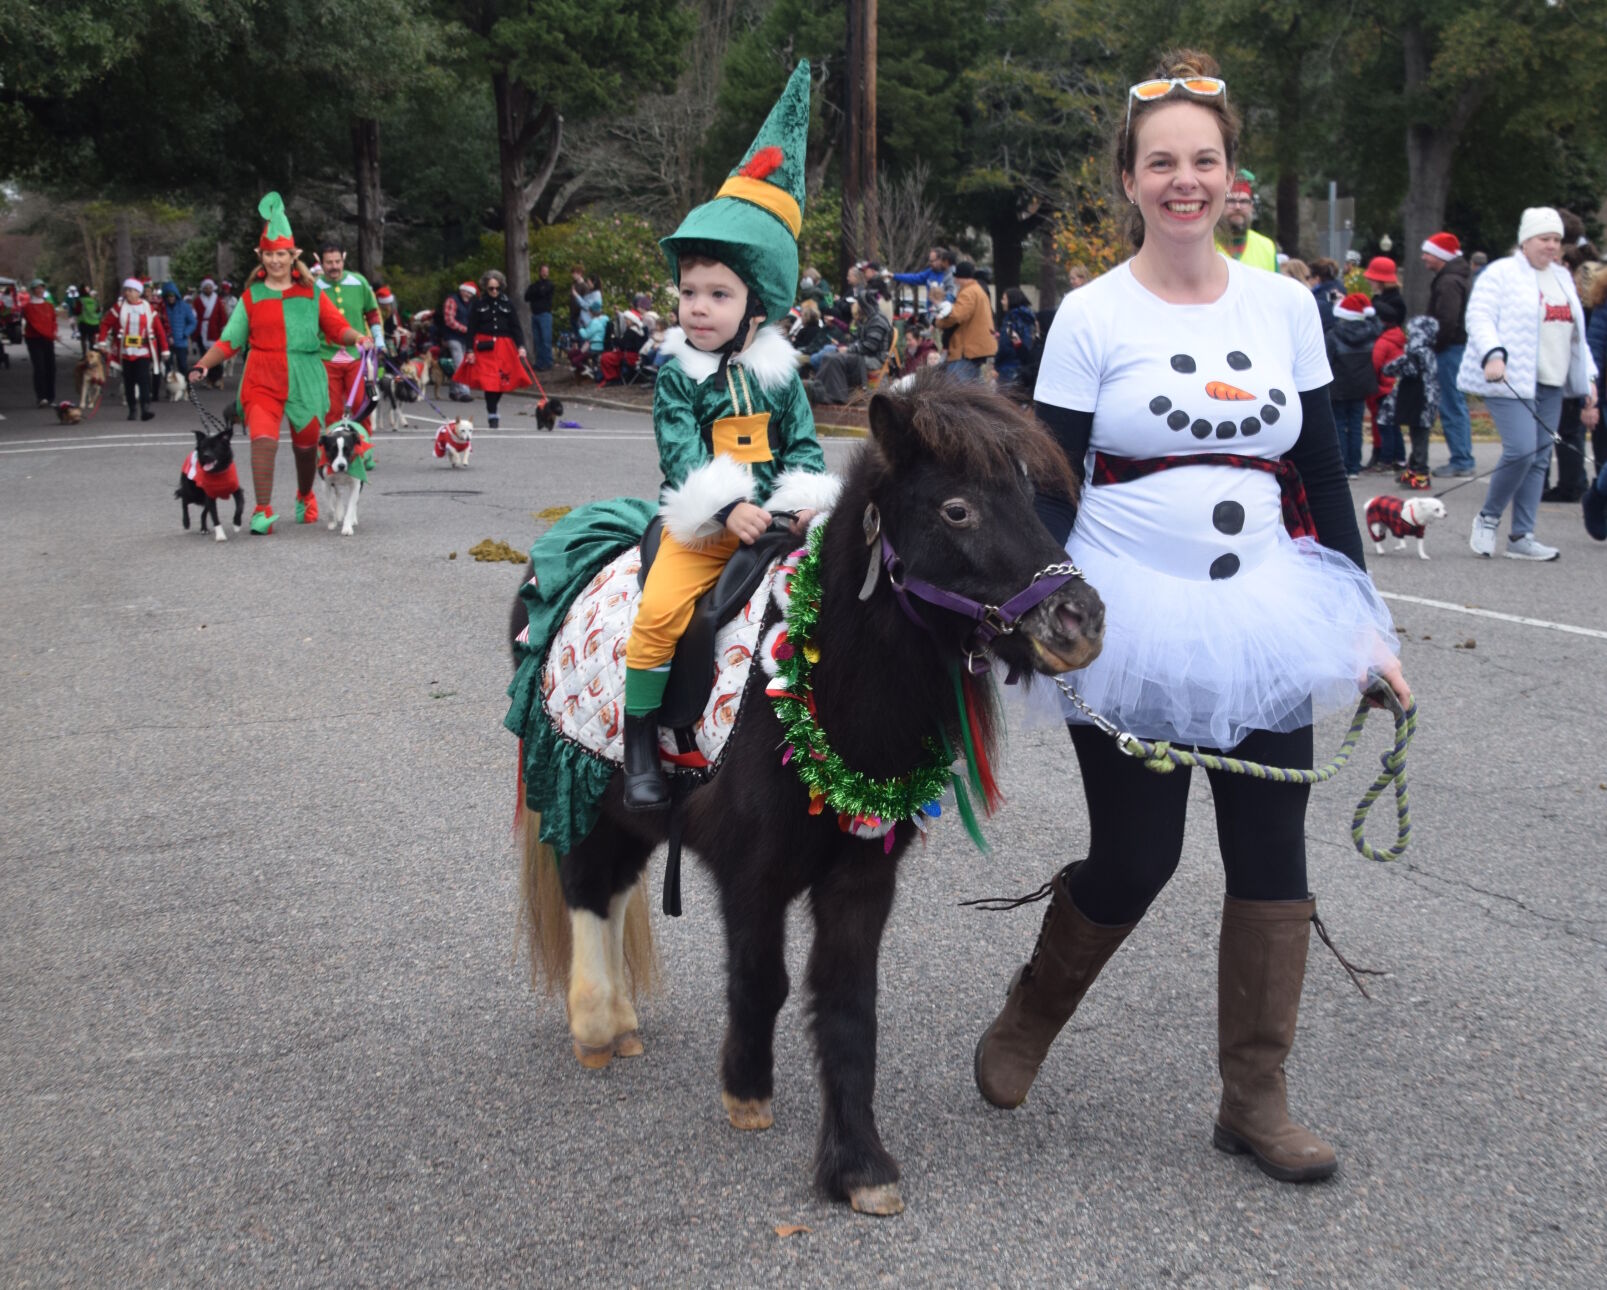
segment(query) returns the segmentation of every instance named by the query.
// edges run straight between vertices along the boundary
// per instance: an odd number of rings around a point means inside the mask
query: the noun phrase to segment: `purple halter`
[[[922,619],[909,598],[913,596],[928,604],[969,618],[977,624],[965,646],[968,671],[980,675],[992,666],[987,654],[998,637],[1012,634],[1028,612],[1072,580],[1085,578],[1082,571],[1069,561],[1051,565],[1036,573],[1027,587],[1000,605],[986,605],[908,575],[886,534],[880,534],[882,563],[901,608],[911,621],[929,632],[931,627]]]

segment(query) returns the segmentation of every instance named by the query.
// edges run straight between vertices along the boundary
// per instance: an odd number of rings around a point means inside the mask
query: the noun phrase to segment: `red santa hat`
[[[459,284],[459,292],[470,295],[478,295],[477,285],[471,281],[464,281]]]
[[[1448,262],[1458,257],[1461,253],[1459,239],[1453,234],[1443,231],[1430,236],[1423,242],[1421,248],[1422,252],[1431,255],[1440,260]]]
[[[394,296],[390,288],[383,285],[376,290],[376,299],[383,303],[389,303],[394,300]]]
[[[1347,295],[1333,307],[1333,315],[1336,321],[1360,321],[1374,316],[1375,311],[1366,295],[1359,292],[1354,292]]]
[[[132,290],[143,293],[144,285],[140,279],[133,277],[129,277],[124,280],[122,284],[122,290]]]

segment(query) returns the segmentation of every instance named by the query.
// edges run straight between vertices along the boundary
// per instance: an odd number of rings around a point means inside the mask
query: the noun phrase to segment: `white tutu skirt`
[[[1253,567],[1220,581],[1182,578],[1081,544],[1074,534],[1067,550],[1107,606],[1103,653],[1088,667],[1065,676],[1095,711],[1137,736],[1227,750],[1256,730],[1286,732],[1311,723],[1314,717],[1356,706],[1367,671],[1399,655],[1391,617],[1366,574],[1345,557],[1308,538],[1293,539],[1279,529],[1275,549]],[[1085,720],[1061,699],[1067,721]]]

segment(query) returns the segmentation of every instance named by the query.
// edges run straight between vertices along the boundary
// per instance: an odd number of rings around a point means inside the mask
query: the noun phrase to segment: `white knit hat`
[[[1533,207],[1524,209],[1520,222],[1517,239],[1520,245],[1532,237],[1551,234],[1561,237],[1563,233],[1563,224],[1560,214],[1552,207]]]

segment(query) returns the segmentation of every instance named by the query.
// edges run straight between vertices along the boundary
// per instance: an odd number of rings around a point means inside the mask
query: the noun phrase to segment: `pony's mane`
[[[1076,483],[1062,450],[1034,416],[981,383],[958,380],[935,367],[920,370],[912,384],[899,394],[878,395],[901,405],[898,413],[907,426],[913,452],[955,472],[977,479],[998,479],[1025,470],[1038,491],[1071,498],[1076,496]]]

